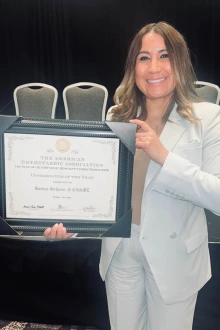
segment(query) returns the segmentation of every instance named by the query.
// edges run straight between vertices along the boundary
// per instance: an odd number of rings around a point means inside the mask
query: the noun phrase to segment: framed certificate
[[[57,223],[62,222],[68,231],[80,233],[94,233],[99,236],[130,237],[131,213],[131,195],[135,134],[136,126],[128,123],[71,121],[61,120],[46,120],[1,116],[1,150],[0,154],[1,160],[1,218],[9,224],[15,231],[32,232],[41,232]]]

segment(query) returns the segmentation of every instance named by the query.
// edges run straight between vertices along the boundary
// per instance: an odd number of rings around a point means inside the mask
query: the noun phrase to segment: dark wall
[[[72,0],[0,0],[0,42],[1,46],[0,59],[0,111],[4,114],[14,114],[13,91],[18,85],[30,82],[42,82],[54,85],[59,90],[58,117],[63,119],[64,113],[61,94],[64,87],[74,82],[89,81],[105,85],[109,91],[109,107],[112,103],[112,95],[122,79],[124,64],[129,44],[136,32],[145,24],[161,20],[165,20],[175,26],[186,38],[192,53],[192,59],[199,80],[204,80],[220,85],[220,71],[218,67],[219,57],[218,48],[220,32],[220,0],[186,0],[182,1],[172,0]]]

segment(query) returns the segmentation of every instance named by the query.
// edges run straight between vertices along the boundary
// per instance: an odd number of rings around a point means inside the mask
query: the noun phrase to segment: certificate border
[[[115,237],[130,237],[131,213],[131,197],[134,151],[134,136],[135,132],[134,125],[127,123],[119,123],[115,122],[113,126],[109,127],[108,122],[103,122],[59,120],[55,119],[50,120],[46,120],[35,118],[26,118],[10,116],[9,125],[2,128],[0,132],[0,145],[1,187],[0,215],[15,231],[30,232],[42,232],[48,227],[50,227],[59,220],[39,219],[20,219],[6,218],[5,182],[5,174],[4,161],[5,157],[4,148],[4,133],[27,134],[52,135],[63,136],[80,136],[102,138],[119,138],[119,152],[118,175],[117,191],[116,210],[116,216],[114,221],[99,220],[95,221],[81,220],[62,220],[63,225],[70,231],[80,233],[96,234],[100,236]],[[7,116],[0,116],[7,122]]]

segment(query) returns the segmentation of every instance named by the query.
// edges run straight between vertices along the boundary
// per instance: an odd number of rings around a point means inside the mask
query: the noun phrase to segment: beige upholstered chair
[[[44,118],[48,119],[49,118],[55,118],[55,114],[58,95],[57,89],[53,86],[42,83],[29,83],[22,85],[18,86],[14,91],[14,99],[16,114],[18,116],[29,117]]]
[[[108,95],[107,89],[102,85],[97,84],[89,82],[81,82],[69,85],[63,90],[63,98],[66,116],[66,119],[78,120],[97,121],[105,121],[105,114]]]
[[[220,89],[217,85],[207,82],[201,81],[197,81],[195,82],[196,86],[196,91],[198,96],[202,99],[209,102],[219,104],[220,96]]]

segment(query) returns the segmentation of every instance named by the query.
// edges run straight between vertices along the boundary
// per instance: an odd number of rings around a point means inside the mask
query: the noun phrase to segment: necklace
[[[168,101],[165,105],[160,114],[161,121],[162,122],[156,125],[152,125],[152,122],[148,119],[146,117],[146,121],[150,124],[149,125],[155,132],[157,132],[159,128],[163,129],[164,123],[162,119],[163,119],[163,115],[166,110],[167,106],[168,106],[169,100]]]
[[[158,124],[153,126],[148,120],[148,124],[156,133],[160,125],[158,125]]]

